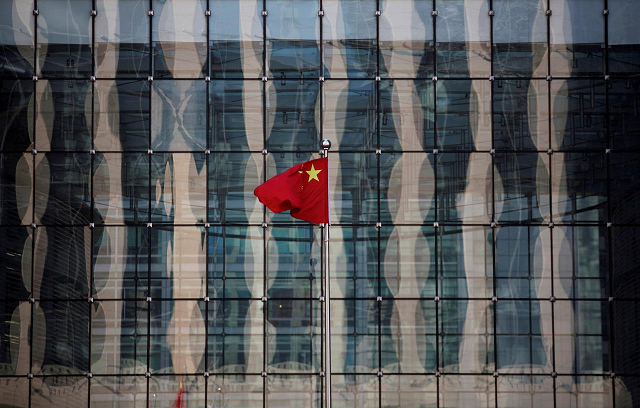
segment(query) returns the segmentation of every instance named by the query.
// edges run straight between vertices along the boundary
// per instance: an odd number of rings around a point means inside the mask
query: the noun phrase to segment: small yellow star
[[[323,170],[322,169],[318,170],[315,169],[313,163],[311,169],[311,170],[305,172],[309,175],[308,183],[309,182],[313,180],[319,181],[318,174],[319,173]]]

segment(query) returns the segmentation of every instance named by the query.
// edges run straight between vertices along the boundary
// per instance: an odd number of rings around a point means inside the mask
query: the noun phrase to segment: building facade
[[[331,381],[333,407],[602,407],[640,407],[640,204],[640,6],[631,0],[0,0],[0,406],[5,407],[214,407],[218,408],[325,407],[324,353],[323,228],[267,211],[253,195],[254,187],[288,167],[319,156],[322,138],[331,140],[330,161]]]

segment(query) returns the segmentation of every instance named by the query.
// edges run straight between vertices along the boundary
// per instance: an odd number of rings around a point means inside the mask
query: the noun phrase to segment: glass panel
[[[18,299],[22,300],[27,299],[31,291],[31,285],[32,281],[31,277],[32,259],[32,232],[26,227],[2,227],[0,230],[0,299]],[[5,305],[5,307],[16,307],[17,305],[10,306]]]
[[[553,116],[551,124],[552,128],[551,148],[564,150],[575,149],[604,150],[607,142],[606,137],[606,95],[604,82],[591,80],[576,80],[558,81],[554,80],[550,86]]]
[[[34,29],[35,19],[31,18],[32,11],[34,8],[34,0],[11,0],[3,3],[4,12],[0,17],[0,53],[3,57],[3,62],[0,66],[0,75],[14,77],[28,77],[34,74]]]
[[[200,81],[165,80],[167,81],[153,81],[151,101],[153,107],[151,131],[151,149],[161,151],[204,151],[206,144],[206,109],[207,103],[206,82]]]
[[[321,239],[320,228],[311,226],[307,227],[286,227],[274,226],[269,232],[267,247],[268,253],[268,273],[267,294],[269,298],[306,298],[319,296],[321,283],[317,281],[320,275]]]
[[[601,0],[561,0],[553,3],[553,16],[549,19],[550,25],[550,37],[551,51],[550,55],[551,75],[558,76],[597,76],[602,77],[605,68],[604,57],[604,19],[602,11],[604,6]]]
[[[437,72],[439,76],[457,76],[483,78],[489,77],[491,70],[491,52],[489,46],[491,39],[490,17],[488,17],[489,5],[489,0],[437,0],[435,9],[439,10],[436,27],[437,51],[436,58]]]
[[[0,151],[25,151],[31,146],[34,138],[32,115],[34,86],[32,81],[22,80],[12,80],[6,79],[0,81]],[[2,52],[2,44],[0,43],[0,52]],[[3,28],[0,22],[0,32]],[[1,33],[0,35],[0,42],[2,39]]]
[[[631,148],[637,149],[640,145],[640,105],[640,80],[627,79],[623,80],[611,81],[609,85],[608,103],[609,105],[609,132],[610,142],[613,148],[617,150],[623,150]]]
[[[327,81],[323,86],[323,137],[332,141],[332,151],[341,149],[348,150],[373,150],[377,144],[376,127],[376,109],[377,103],[375,82],[364,81]]]
[[[25,375],[30,371],[29,364],[30,343],[29,339],[31,323],[31,308],[28,302],[12,301],[10,302],[0,302],[0,341],[3,346],[0,350],[0,374],[4,376],[7,375]],[[19,387],[16,386],[16,398],[20,401],[19,393]],[[3,389],[2,396],[6,396]],[[3,387],[7,387],[6,382]]]
[[[437,406],[437,391],[436,378],[432,376],[402,375],[401,376],[387,375],[381,379],[382,408],[405,407],[428,407]],[[356,405],[360,407],[366,405]],[[349,406],[357,406],[353,404]]]
[[[330,265],[331,289],[332,298],[374,298],[378,293],[377,278],[378,274],[377,249],[378,244],[377,231],[372,227],[348,227],[332,226],[330,230],[330,252],[331,256]]]
[[[320,108],[317,104],[319,100],[319,81],[304,81],[280,79],[267,83],[267,103],[266,107],[267,121],[267,137],[266,146],[269,151],[276,150],[319,151],[320,143],[317,125],[315,121],[316,110]]]
[[[152,19],[152,46],[154,70],[154,76],[168,78],[193,78],[205,76],[207,60],[207,33],[205,11],[207,6],[204,0],[167,0],[154,4],[154,15]]]
[[[379,402],[380,381],[376,375],[341,375],[333,373],[332,376],[332,406],[339,408],[344,408],[378,406]],[[393,391],[392,385],[388,384],[386,390]],[[403,395],[407,391],[403,389]],[[391,384],[395,385],[395,381]]]
[[[435,372],[436,368],[436,312],[435,303],[432,299],[424,300],[405,300],[389,300],[381,302],[381,332],[383,336],[382,365],[384,373],[418,373]]]
[[[433,171],[435,158],[432,154],[408,153],[392,153],[380,155],[380,194],[380,220],[387,222],[391,222],[395,224],[408,223],[422,223],[435,219],[435,180]]]
[[[613,319],[611,322],[613,329],[613,335],[615,340],[614,357],[613,362],[615,369],[625,373],[636,374],[640,373],[640,369],[637,352],[638,348],[638,337],[636,334],[640,328],[640,302],[636,301],[615,301],[613,304]],[[638,285],[631,285],[627,281],[627,286],[635,288]],[[620,292],[621,297],[625,296]]]
[[[496,289],[498,298],[547,298],[551,296],[551,236],[550,229],[546,226],[509,226],[499,228],[496,235]],[[559,275],[559,270],[554,270],[556,279]],[[554,247],[558,244],[554,241]],[[558,256],[557,251],[553,255]]]
[[[75,407],[86,406],[88,399],[88,379],[84,376],[48,376],[35,381],[31,381],[31,408],[46,408],[54,406],[67,407]]]
[[[510,154],[496,154],[494,158],[494,194],[496,217],[499,223],[510,222],[539,222],[549,217],[549,158],[547,154],[529,153],[514,153]],[[554,202],[558,197],[554,196]]]
[[[611,294],[616,298],[637,298],[637,289],[635,284],[629,284],[635,281],[637,266],[640,265],[640,229],[636,226],[616,226],[612,228],[610,254],[612,268],[610,285],[611,287]]]
[[[491,84],[486,81],[451,81],[438,82],[436,87],[437,99],[437,143],[439,148],[457,150],[489,150],[491,146]]]
[[[280,374],[297,373],[306,373],[315,374],[320,371],[321,363],[321,342],[320,329],[321,325],[320,302],[315,300],[297,300],[273,299],[267,301],[267,328],[265,341],[267,342],[266,351],[266,359],[268,371]],[[318,378],[315,375],[308,378]]]
[[[542,376],[520,375],[504,375],[500,374],[496,381],[497,385],[497,406],[507,408],[528,408],[549,407],[554,405],[554,392],[553,379],[548,375]]]
[[[324,0],[322,6],[325,14],[322,20],[323,27],[324,67],[326,77],[372,78],[377,73],[376,54],[376,19],[375,15],[376,3],[372,1],[344,0]]]
[[[90,343],[89,328],[90,304],[86,302],[68,301],[37,301],[33,307],[33,334],[32,355],[33,367],[31,371],[35,374],[73,374],[82,375],[84,379],[89,367]],[[83,399],[86,403],[86,394]],[[66,377],[70,380],[74,377]],[[36,384],[43,382],[39,380]]]
[[[318,376],[273,375],[275,376],[270,376],[266,379],[267,406],[274,406],[282,408],[296,408],[300,407],[321,408],[321,382]]]
[[[33,214],[32,209],[33,175],[33,159],[26,154],[0,154],[0,223],[3,225],[17,225],[31,223]]]
[[[261,227],[226,226],[210,228],[208,234],[209,258],[209,285],[208,290],[209,296],[219,298],[238,298],[261,297],[264,293],[263,284],[264,280],[263,231]]]
[[[255,188],[263,182],[264,165],[263,156],[257,153],[230,153],[226,154],[216,154],[209,157],[209,222],[245,222],[261,223],[263,215],[262,206],[254,195]]]
[[[258,375],[228,375],[224,376],[209,377],[207,381],[207,401],[212,403],[212,407],[245,408],[263,408],[263,379]]]
[[[150,113],[149,102],[149,81],[111,80],[100,80],[95,83],[93,128],[95,137],[94,141],[96,150],[101,151],[129,151],[133,150],[146,151],[150,145],[149,118]]]
[[[151,231],[151,256],[150,260],[151,282],[150,280],[152,298],[175,299],[185,299],[204,298],[206,291],[206,244],[204,228],[191,226],[155,226]]]
[[[206,340],[205,331],[205,302],[199,301],[166,300],[150,302],[150,308],[151,330],[150,335],[149,368],[152,373],[192,373],[204,371],[205,357],[205,344]],[[177,391],[177,386],[173,389]]]
[[[381,16],[379,20],[379,69],[382,77],[401,78],[430,77],[434,72],[433,49],[433,18],[431,14],[433,4],[431,0],[403,0],[399,1],[383,0],[380,2]]]
[[[610,183],[610,210],[612,221],[618,224],[636,224],[640,222],[638,219],[637,198],[637,193],[640,189],[640,154],[634,153],[613,153],[610,159],[610,176],[612,180]]]
[[[380,132],[379,146],[384,150],[415,150],[432,149],[434,145],[434,89],[432,81],[414,81],[397,80],[380,82],[380,109],[378,113]]]
[[[95,223],[118,224],[126,222],[148,222],[149,204],[149,159],[147,155],[132,153],[101,153],[96,155],[94,159],[93,192],[93,197],[96,214]]]
[[[548,82],[539,80],[515,79],[517,80],[497,80],[493,82],[494,99],[493,104],[493,141],[495,149],[516,150],[546,150],[549,145],[549,131]]]
[[[440,225],[438,229],[439,236],[438,245],[438,294],[443,297],[462,298],[470,297],[475,298],[489,298],[493,293],[493,231],[490,227],[474,226],[446,226]]]
[[[439,350],[440,356],[440,370],[447,373],[459,373],[459,372],[480,374],[493,372],[495,367],[494,360],[495,351],[493,329],[493,318],[494,312],[491,302],[483,300],[440,300],[438,309],[439,317],[439,323],[438,332],[440,336]],[[468,391],[472,389],[477,389],[478,385],[474,387],[463,387],[462,391]],[[446,375],[445,380],[450,376]]]
[[[640,66],[637,61],[640,60],[640,42],[635,34],[638,20],[640,20],[640,10],[634,0],[617,0],[610,5],[610,13],[608,18],[609,72],[614,75],[636,74],[640,73]]]
[[[317,15],[319,5],[317,0],[298,0],[294,2],[287,0],[268,0],[268,7],[269,16],[266,20],[267,62],[267,71],[274,78],[286,78],[301,79],[305,77],[318,77],[320,70],[319,35],[320,21]]]
[[[559,406],[567,406],[579,408],[597,407],[608,408],[613,407],[612,384],[612,380],[607,376],[560,376],[556,382],[556,404]],[[617,399],[615,407],[619,406]]]
[[[49,154],[36,156],[35,174],[36,178],[35,185],[35,206],[36,222],[46,225],[88,225],[90,217],[91,197],[90,169],[91,157],[88,153],[47,153]]]
[[[257,77],[262,75],[263,55],[263,19],[260,15],[262,8],[262,2],[255,0],[211,0],[209,3],[211,11],[211,17],[209,23],[209,35],[212,71],[215,77]]]
[[[36,121],[36,149],[41,150],[88,151],[91,146],[91,108],[92,88],[90,82],[86,81],[45,81],[38,85],[37,99],[38,107]]]
[[[148,303],[140,301],[99,301],[92,310],[91,333],[91,373],[105,375],[143,374],[147,369]],[[136,387],[132,387],[126,393],[134,392]],[[124,385],[116,382],[113,386]],[[132,381],[134,386],[137,381]],[[107,390],[102,390],[103,394]]]
[[[491,186],[492,159],[490,155],[485,153],[444,153],[437,156],[438,193],[438,219],[444,221],[478,223],[487,223],[492,217]]]
[[[90,408],[102,408],[106,402],[112,403],[121,408],[145,408],[147,400],[147,382],[146,378],[139,376],[109,376],[105,377],[94,377],[91,381],[91,389]]]
[[[380,246],[379,250],[381,289],[383,298],[433,298],[435,294],[435,232],[433,227],[396,226],[395,228],[384,227],[380,229]]]
[[[609,315],[609,302],[591,301],[573,301],[571,302],[558,302],[554,310],[555,342],[555,365],[558,372],[587,374],[592,373],[601,373],[609,370],[609,331],[608,327]]]
[[[89,296],[89,284],[91,280],[91,230],[87,227],[43,227],[36,230],[34,245],[34,291],[39,292],[37,297],[47,299],[79,299],[86,300]]]
[[[607,292],[606,280],[608,268],[608,234],[605,227],[585,226],[560,226],[553,229],[554,279],[554,297],[559,298],[584,298],[597,299],[607,297]]]
[[[82,1],[53,0],[38,3],[37,34],[38,48],[37,46],[38,75],[43,75],[47,77],[88,77],[92,73],[91,27],[90,4]]]
[[[30,389],[29,389],[31,382],[28,378],[24,377],[6,378],[4,385],[0,391],[3,401],[10,401],[17,406],[26,407],[24,406],[29,406],[29,397]]]
[[[553,198],[552,207],[554,219],[566,222],[601,222],[606,220],[607,202],[606,159],[602,154],[588,153],[561,153],[552,155],[552,178]]]
[[[96,226],[93,235],[93,277],[92,288],[93,296],[99,299],[130,299],[146,297],[148,292],[149,252],[150,231],[144,227],[102,227]]]
[[[545,15],[545,2],[537,0],[493,0],[492,6],[495,13],[493,20],[493,64],[494,74],[500,76],[518,76],[522,77],[537,76],[545,76],[547,72],[547,19]]]
[[[263,148],[263,125],[262,102],[263,88],[261,83],[256,81],[239,81],[221,80],[212,82],[209,86],[210,122],[211,148],[215,150],[250,150],[257,151]]]
[[[331,357],[333,373],[376,373],[379,369],[380,364],[379,359],[380,341],[378,337],[380,312],[376,302],[372,300],[342,300],[332,299],[331,304],[331,347],[332,353]]]
[[[151,180],[152,220],[158,222],[173,222],[177,224],[193,224],[204,221],[206,217],[207,194],[206,167],[206,156],[202,153],[154,153],[151,163],[152,167]]]
[[[96,0],[96,7],[97,15],[95,19],[95,45],[94,54],[97,77],[144,77],[149,75],[150,66],[149,49],[149,19],[146,14],[149,8],[148,3],[142,0]]]
[[[481,408],[496,407],[495,394],[496,380],[491,376],[445,375],[440,382],[440,397],[439,406],[442,408],[455,408],[463,406],[471,406]]]
[[[553,344],[552,310],[550,301],[507,300],[501,298],[496,304],[497,350],[497,368],[500,372],[525,374],[532,373],[548,373],[554,370],[554,361],[552,356]],[[555,308],[556,317],[560,308]],[[556,327],[556,336],[559,329]],[[560,322],[556,321],[556,326]]]
[[[378,160],[374,154],[362,154],[340,153],[329,155],[330,165],[330,192],[331,196],[329,202],[332,222],[357,223],[375,222],[378,217],[377,211],[378,201],[377,187],[375,180],[377,173]]]
[[[263,306],[262,301],[247,300],[230,300],[209,302],[208,311],[208,370],[221,373],[235,373],[244,375],[250,373],[260,372],[263,368],[264,335]]]

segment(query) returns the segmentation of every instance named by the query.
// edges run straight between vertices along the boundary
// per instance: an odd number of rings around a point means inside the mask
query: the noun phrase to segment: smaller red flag
[[[317,224],[329,222],[328,158],[322,158],[305,162],[294,166],[282,173],[271,178],[254,190],[254,195],[273,212],[278,213],[289,210],[292,217]]]
[[[182,408],[182,395],[184,392],[184,387],[183,378],[181,378],[176,400],[174,406],[176,408]]]

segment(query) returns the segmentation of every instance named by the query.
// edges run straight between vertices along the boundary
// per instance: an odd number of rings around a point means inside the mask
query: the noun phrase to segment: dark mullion
[[[30,274],[31,278],[30,287],[30,297],[34,297],[35,262],[36,230],[31,228],[31,257]],[[29,343],[29,368],[28,372],[31,373],[33,368],[33,327],[35,303],[30,302],[30,321],[28,333]],[[34,24],[34,37],[33,42],[34,50],[33,73],[35,77],[38,73],[38,15],[34,13],[32,16]],[[35,216],[36,198],[36,159],[34,154],[31,158],[32,164],[32,178],[31,186],[33,194],[31,199],[32,207],[31,211],[32,223],[36,222]],[[33,148],[36,148],[37,134],[36,128],[37,120],[37,115],[38,107],[37,98],[34,98],[34,106],[32,118],[33,140]],[[29,379],[28,403],[30,408],[32,399],[32,379]],[[33,96],[37,95],[37,89],[38,83],[36,80],[33,84]],[[38,0],[34,0],[34,9],[38,10]]]
[[[326,313],[325,307],[321,304],[321,309],[319,313],[321,326],[320,331],[321,335],[320,344],[320,357],[321,365],[325,374],[324,381],[320,380],[320,399],[321,407],[324,407],[330,398],[325,398],[325,394],[330,385],[331,379],[329,368],[325,363],[326,335],[326,321],[330,318]],[[326,302],[331,302],[328,295],[329,290],[326,277],[328,272],[328,268],[329,260],[324,258],[326,247],[330,243],[324,242],[325,234],[328,229],[328,224],[321,227],[320,254],[321,283],[320,285],[322,294]],[[320,60],[319,75],[324,78],[325,74],[324,60],[323,31],[323,23],[324,17],[318,13],[319,29],[319,46]],[[323,127],[324,93],[324,80],[319,82],[319,132],[320,142],[324,139]],[[313,354],[313,269],[310,270],[310,321],[312,326],[310,331],[311,357]],[[313,231],[313,227],[310,227],[310,257],[313,253],[313,244],[314,238]],[[323,10],[323,4],[322,0],[318,0],[319,10]],[[327,158],[329,150],[325,150]],[[328,205],[331,205],[330,199]],[[320,146],[322,149],[322,142]]]
[[[494,298],[497,296],[496,288],[497,284],[496,273],[496,254],[497,232],[497,224],[495,204],[495,154],[491,154],[491,159],[491,213],[491,219],[493,223],[491,248],[492,250],[492,294]],[[491,149],[495,149],[494,109],[495,91],[495,83],[491,80],[490,101],[490,122],[491,144]],[[494,370],[498,371],[497,323],[497,313],[496,302],[493,302],[491,306],[493,313],[492,323],[493,327],[494,357]],[[490,37],[490,76],[494,77],[494,61],[495,57],[494,52],[494,16],[489,15]],[[497,381],[494,381],[494,388],[495,404],[497,408]],[[493,0],[489,0],[489,10],[493,12]]]
[[[151,322],[151,302],[147,302],[147,324],[146,359],[147,371],[150,372]],[[148,228],[147,241],[147,284],[146,295],[151,296],[150,288],[151,286],[151,251],[152,231]],[[149,77],[153,77],[155,65],[155,58],[153,48],[153,16],[149,16],[149,38],[150,66]],[[147,154],[148,164],[148,222],[152,223],[152,209],[151,198],[152,189],[151,185],[152,177],[152,156]],[[152,117],[152,108],[153,82],[149,82],[149,120],[148,143],[148,149],[151,149]],[[146,377],[147,405],[150,405],[150,379]],[[153,10],[153,0],[149,0],[149,10]]]
[[[207,223],[210,221],[209,215],[210,203],[210,183],[209,179],[210,175],[210,154],[212,134],[211,129],[212,124],[210,119],[211,113],[211,99],[210,78],[212,78],[210,36],[211,31],[210,22],[210,16],[205,15],[206,29],[206,60],[207,72],[206,76],[210,79],[206,81],[206,115],[205,119],[206,123],[205,134],[206,141],[205,168],[205,188],[206,192],[205,201],[206,205],[205,212],[205,226],[204,230],[205,244],[205,329],[205,366],[204,371],[209,373],[209,314],[210,308],[209,265],[210,261],[209,238],[209,228]],[[205,406],[208,406],[209,394],[209,377],[205,377]],[[206,0],[206,10],[210,12],[211,8],[211,0]]]
[[[267,82],[263,80],[262,85],[262,121],[263,127],[262,131],[263,135],[263,184],[267,178],[267,155],[265,154],[267,147],[267,117],[266,104]],[[267,250],[268,252],[267,228],[263,228],[263,296],[267,296],[268,259]],[[267,371],[267,343],[268,339],[267,332],[268,306],[267,302],[262,302],[263,312],[263,371]],[[262,69],[263,77],[267,77],[267,20],[267,16],[263,16],[262,21],[263,25],[262,29],[263,39]],[[263,408],[267,408],[267,378],[263,376],[262,404]],[[267,224],[267,217],[266,206],[263,205],[263,225]],[[267,11],[267,0],[262,0],[262,9]]]
[[[607,228],[608,275],[607,273],[609,292],[608,314],[609,320],[608,326],[609,336],[609,369],[611,373],[615,373],[615,328],[614,323],[615,313],[615,292],[613,287],[614,283],[613,278],[613,262],[612,258],[613,248],[613,235],[612,228]],[[610,89],[611,83],[609,79],[606,84],[605,89],[605,127],[607,152],[614,148],[610,127]],[[609,68],[609,14],[603,12],[604,22],[604,61],[605,79],[609,78],[610,73]],[[607,223],[613,223],[611,207],[611,154],[606,154],[607,178]],[[612,377],[611,381],[612,399],[612,403],[615,408],[616,405],[616,382]],[[603,0],[605,10],[609,10],[609,0]]]

